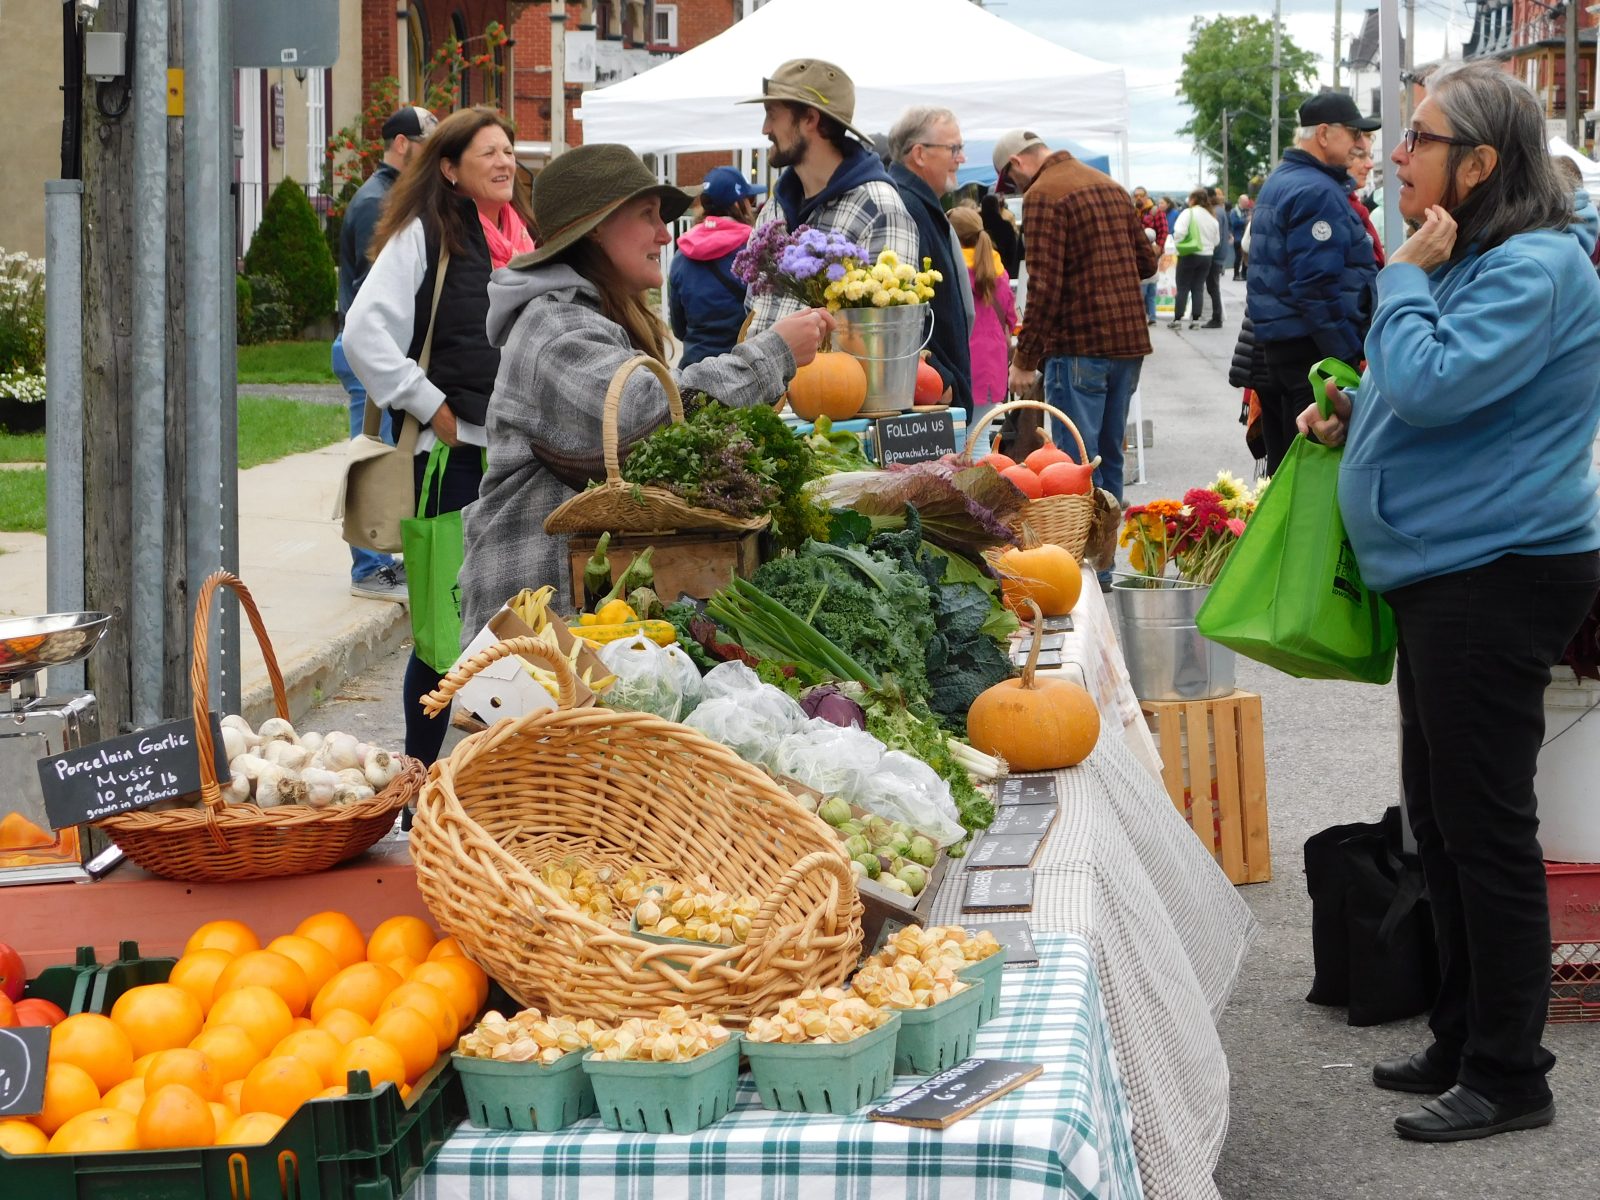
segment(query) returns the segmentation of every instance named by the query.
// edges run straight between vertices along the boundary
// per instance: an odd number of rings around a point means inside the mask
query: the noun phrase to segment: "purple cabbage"
[[[857,702],[841,692],[836,686],[829,684],[810,689],[799,699],[800,706],[808,718],[822,719],[842,728],[866,729],[866,719],[864,711]]]

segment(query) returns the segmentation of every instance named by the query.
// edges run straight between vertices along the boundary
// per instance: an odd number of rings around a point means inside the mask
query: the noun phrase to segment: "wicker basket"
[[[235,575],[219,570],[206,579],[197,598],[191,683],[201,784],[198,806],[158,812],[143,810],[119,814],[97,822],[128,858],[146,870],[169,879],[196,882],[223,882],[304,874],[322,870],[362,853],[392,829],[397,812],[417,794],[426,775],[423,766],[414,759],[402,759],[403,770],[389,786],[368,801],[320,809],[294,804],[263,809],[253,804],[227,805],[222,798],[215,770],[215,753],[208,708],[208,638],[213,597],[220,585],[234,589],[261,647],[278,715],[287,719],[288,709],[281,672],[258,610],[247,588]]]
[[[1078,559],[1084,555],[1094,516],[1094,500],[1092,494],[1055,496],[1027,500],[1010,522],[1019,539],[1025,522],[1040,541],[1062,546]],[[1077,445],[1080,462],[1088,464],[1091,460],[1077,427],[1062,411],[1044,402],[1031,400],[1017,400],[994,406],[969,429],[963,457],[972,462],[974,449],[982,446],[981,438],[986,427],[998,417],[1015,410],[1034,409],[1046,411],[1068,429]]]
[[[771,520],[766,516],[743,518],[689,504],[674,492],[659,486],[630,484],[621,478],[617,421],[625,384],[634,371],[643,368],[656,375],[665,390],[672,423],[686,421],[679,391],[668,369],[653,358],[640,354],[622,365],[613,376],[606,392],[602,421],[606,482],[581,492],[562,503],[545,519],[544,530],[551,535],[674,532],[749,532],[764,529]]]
[[[463,741],[435,767],[419,799],[411,840],[419,888],[437,923],[522,1004],[603,1021],[652,1016],[677,1003],[737,1027],[804,989],[842,984],[860,954],[862,910],[849,865],[833,832],[761,771],[692,729],[647,714],[571,708],[573,678],[566,664],[533,639],[513,639],[460,664],[423,703],[438,712],[474,671],[504,655],[517,654],[546,661],[561,682],[558,708],[507,720]],[[592,918],[563,899],[538,877],[541,865],[569,858],[589,867],[623,870],[636,864],[682,880],[705,873],[720,889],[765,897],[743,945],[658,944]]]

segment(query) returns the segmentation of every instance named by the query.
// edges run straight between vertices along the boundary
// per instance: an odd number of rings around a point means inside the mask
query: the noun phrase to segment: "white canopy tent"
[[[885,133],[907,106],[933,103],[955,110],[966,141],[992,140],[1007,129],[1023,126],[1089,142],[1116,141],[1126,183],[1129,110],[1123,69],[1089,58],[1021,29],[966,0],[772,0],[712,40],[638,76],[586,94],[577,116],[583,121],[585,142],[622,142],[640,153],[765,149],[760,107],[735,107],[739,101],[761,94],[763,77],[785,60],[812,55],[837,64],[851,76],[856,88],[855,127]]]

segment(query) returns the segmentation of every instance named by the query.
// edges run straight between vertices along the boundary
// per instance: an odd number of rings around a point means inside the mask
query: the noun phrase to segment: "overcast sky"
[[[1258,15],[1271,19],[1271,0],[1225,0],[1210,4],[1188,0],[1131,0],[1123,5],[1100,0],[986,0],[986,6],[996,15],[1076,51],[1125,68],[1131,108],[1131,184],[1171,192],[1187,190],[1198,179],[1194,145],[1174,132],[1189,118],[1189,110],[1174,94],[1192,17]],[[1416,61],[1441,57],[1448,41],[1455,55],[1470,32],[1469,4],[1460,0],[1416,0]],[[1282,0],[1285,32],[1301,47],[1318,55],[1322,83],[1331,83],[1334,0]],[[1367,7],[1376,7],[1376,0],[1345,0],[1343,6],[1344,44],[1359,32]],[[1096,147],[1111,153],[1116,171],[1115,146]]]

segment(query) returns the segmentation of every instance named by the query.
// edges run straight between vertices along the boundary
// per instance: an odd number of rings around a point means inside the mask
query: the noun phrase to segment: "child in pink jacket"
[[[981,418],[990,406],[1004,402],[1007,397],[1007,378],[1012,335],[1017,325],[1017,316],[1009,278],[989,236],[983,228],[980,212],[976,208],[958,207],[946,214],[963,247],[974,304],[974,321],[970,339],[974,409],[968,418],[969,426]]]

